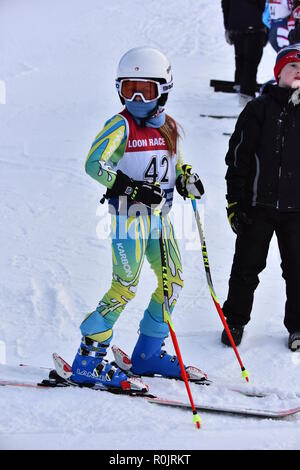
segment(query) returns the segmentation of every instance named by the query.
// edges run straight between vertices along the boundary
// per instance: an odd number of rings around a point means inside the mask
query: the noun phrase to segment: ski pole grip
[[[156,216],[160,216],[162,208],[165,202],[164,199],[163,199],[160,204],[156,208],[153,212],[154,215]],[[154,186],[160,187],[160,183],[157,181],[155,181],[154,184]]]

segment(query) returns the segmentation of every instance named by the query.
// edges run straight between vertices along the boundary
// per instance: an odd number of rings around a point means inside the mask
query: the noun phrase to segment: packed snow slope
[[[200,113],[239,113],[235,95],[215,94],[209,87],[210,78],[233,79],[233,48],[225,43],[220,2],[216,0],[148,0],[116,0],[109,2],[93,0],[2,0],[0,8],[0,79],[6,84],[6,104],[0,104],[1,231],[0,340],[6,343],[6,365],[0,365],[0,378],[42,379],[46,372],[16,367],[21,362],[35,365],[52,366],[51,355],[54,350],[71,363],[80,340],[79,325],[85,314],[95,307],[110,283],[111,271],[110,241],[107,235],[109,220],[106,215],[107,208],[98,204],[104,189],[84,173],[84,163],[92,141],[106,120],[121,109],[114,82],[118,60],[127,49],[141,45],[159,47],[171,60],[175,85],[167,104],[167,110],[184,128],[183,148],[186,159],[201,176],[207,192],[199,207],[203,218],[208,252],[215,289],[222,304],[226,296],[235,240],[225,217],[225,155],[229,140],[222,132],[233,132],[234,120],[218,121],[199,117]],[[300,416],[280,421],[250,419],[201,413],[203,422],[202,431],[195,431],[190,412],[159,407],[139,400],[86,390],[28,390],[3,387],[0,391],[0,449],[298,449],[300,445]],[[299,405],[295,393],[300,391],[300,356],[292,354],[287,347],[287,333],[283,325],[285,293],[277,244],[273,239],[266,267],[256,294],[252,318],[239,351],[250,373],[251,384],[256,387],[271,388],[284,392],[284,401],[273,395],[265,399],[246,398],[229,392],[205,390],[192,386],[195,402],[239,404],[264,408],[282,408]],[[240,383],[240,369],[232,350],[220,345],[222,326],[208,292],[197,233],[190,204],[176,196],[173,214],[182,254],[185,286],[174,313],[174,325],[185,362],[194,364],[230,383]],[[153,274],[145,262],[137,295],[120,319],[115,329],[114,343],[130,353],[136,341],[139,322],[155,284]],[[183,383],[150,379],[151,393],[187,400]],[[263,81],[271,78],[275,53],[268,45],[259,69],[258,80]],[[168,339],[168,351],[174,351]]]

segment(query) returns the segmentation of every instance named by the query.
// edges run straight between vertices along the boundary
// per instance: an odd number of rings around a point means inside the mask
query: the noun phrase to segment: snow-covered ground
[[[6,365],[0,365],[0,378],[42,379],[46,371],[18,367],[19,362],[51,367],[51,353],[56,350],[71,363],[80,339],[79,324],[86,313],[95,307],[110,283],[111,267],[110,242],[103,232],[108,220],[98,202],[104,190],[84,173],[84,162],[93,138],[108,118],[121,109],[114,87],[114,80],[118,60],[127,49],[140,45],[151,45],[162,48],[172,63],[175,86],[167,105],[167,111],[178,120],[185,130],[184,151],[186,161],[191,162],[202,178],[207,193],[199,206],[205,223],[205,232],[214,285],[221,304],[225,298],[234,247],[234,236],[228,225],[225,210],[225,155],[229,139],[222,132],[232,132],[234,120],[219,121],[198,117],[201,112],[239,112],[236,95],[215,94],[209,87],[210,78],[233,79],[233,50],[224,40],[220,2],[215,0],[147,0],[116,0],[109,2],[93,0],[2,0],[0,8],[0,80],[6,85],[6,105],[0,100],[0,183],[1,230],[0,338],[6,345]],[[201,413],[203,424],[201,431],[194,430],[190,412],[159,407],[139,400],[80,389],[35,390],[3,387],[0,391],[0,449],[300,449],[300,416],[278,421]],[[285,393],[282,401],[274,394],[267,398],[246,398],[236,394],[191,387],[196,402],[238,404],[266,408],[282,408],[300,405],[295,393],[300,391],[300,355],[292,354],[287,347],[287,333],[283,325],[285,290],[281,275],[278,248],[273,239],[266,268],[256,293],[252,321],[248,326],[239,352],[251,375],[251,384],[256,387],[273,388]],[[185,363],[192,363],[230,383],[240,383],[240,370],[232,350],[220,345],[222,326],[208,292],[197,234],[190,205],[175,197],[174,217],[183,259],[185,286],[174,313],[174,324]],[[119,320],[115,330],[114,342],[130,353],[135,343],[139,321],[156,282],[149,268],[145,263],[137,295]],[[188,400],[183,383],[150,379],[151,392],[174,398]],[[258,81],[271,78],[275,52],[267,46],[259,70]],[[172,344],[168,339],[168,349],[172,352]]]

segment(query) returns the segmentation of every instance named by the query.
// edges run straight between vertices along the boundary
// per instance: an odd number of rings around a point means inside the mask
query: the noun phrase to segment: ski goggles
[[[145,79],[129,79],[125,78],[127,79],[116,80],[116,87],[121,97],[128,101],[133,101],[136,96],[140,96],[145,103],[151,102],[156,100],[160,98],[163,93],[168,93],[173,86],[173,82],[162,84],[157,81],[153,80]]]

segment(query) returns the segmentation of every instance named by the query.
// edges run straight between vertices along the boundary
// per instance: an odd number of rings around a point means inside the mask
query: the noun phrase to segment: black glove
[[[231,227],[234,233],[238,235],[242,234],[245,230],[246,226],[252,224],[252,220],[247,214],[244,209],[242,209],[239,202],[229,202],[228,200],[227,214],[228,220]]]
[[[226,41],[229,45],[233,45],[234,41],[233,40],[233,34],[231,30],[225,30],[225,39]]]
[[[176,180],[176,188],[179,194],[185,199],[186,197],[200,199],[204,192],[204,188],[202,183],[199,177],[196,173],[191,173],[192,166],[185,164],[182,167],[182,174],[179,175]]]
[[[139,203],[141,203],[155,210],[160,206],[162,206],[165,202],[164,191],[157,185],[141,181],[134,180],[118,169],[115,182],[112,188],[107,190],[105,197],[106,199],[123,195],[128,197],[129,200]]]

